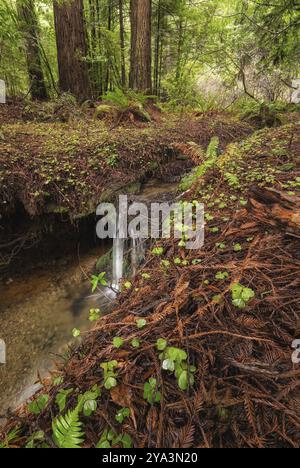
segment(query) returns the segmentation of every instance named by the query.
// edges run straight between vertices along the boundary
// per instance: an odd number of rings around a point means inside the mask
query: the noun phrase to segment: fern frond
[[[54,442],[58,448],[80,448],[80,444],[82,444],[84,440],[83,438],[84,434],[82,431],[82,423],[79,418],[79,409],[78,407],[74,410],[69,412],[64,416],[59,416],[52,422],[53,438]]]

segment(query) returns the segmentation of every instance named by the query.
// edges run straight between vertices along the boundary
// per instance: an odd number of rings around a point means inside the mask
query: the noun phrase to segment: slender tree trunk
[[[97,88],[97,63],[95,62],[95,58],[97,54],[96,49],[97,49],[96,26],[96,9],[95,0],[88,0],[89,8],[89,13],[90,33],[89,54],[91,59],[90,72],[90,84],[93,97],[95,92]]]
[[[26,48],[27,65],[30,84],[30,90],[32,98],[38,100],[46,100],[48,97],[42,68],[39,44],[39,30],[38,21],[35,10],[34,0],[18,0],[17,6],[20,25],[20,29],[24,37]]]
[[[162,17],[161,0],[158,0],[157,11],[157,20],[156,31],[155,52],[154,73],[154,91],[157,96],[158,96],[160,91],[159,86],[160,62],[160,58],[161,36],[161,21]]]
[[[182,52],[184,39],[183,22],[183,18],[180,18],[179,27],[179,36],[178,43],[177,58],[176,75],[176,79],[179,80],[181,75],[182,57]]]
[[[72,93],[78,100],[86,100],[90,95],[88,71],[88,66],[84,59],[87,55],[87,46],[84,19],[83,6],[83,0],[69,0],[63,3],[54,1],[54,13],[56,36],[58,56],[59,79],[61,91]]]
[[[109,52],[107,55],[107,66],[106,71],[105,88],[105,92],[112,88],[111,83],[111,69],[112,63],[111,58]],[[112,31],[112,17],[113,9],[112,0],[108,0],[108,8],[107,27],[108,31]]]
[[[125,39],[124,18],[124,7],[123,0],[119,0],[119,13],[120,33],[120,41],[121,61],[121,83],[123,88],[127,87],[126,86],[126,72],[125,51]]]
[[[101,25],[101,20],[102,22],[101,13],[100,0],[96,0],[96,19],[97,25],[96,29],[97,47],[97,55],[102,55],[102,46],[101,29],[100,31]],[[99,87],[98,92],[101,97],[103,93],[103,65],[101,61],[100,62],[99,60],[97,69],[98,73],[98,85]]]
[[[151,45],[151,15],[152,9],[151,0],[131,0],[131,58],[130,81],[130,87],[134,90],[142,92],[152,92],[152,77],[151,64],[152,60]]]

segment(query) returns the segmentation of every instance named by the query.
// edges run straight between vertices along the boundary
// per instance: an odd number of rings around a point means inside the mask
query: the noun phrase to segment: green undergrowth
[[[113,128],[103,122],[91,119],[77,120],[67,123],[56,123],[21,122],[3,125],[1,131],[2,137],[0,141],[0,215],[13,214],[17,203],[21,202],[27,212],[32,216],[54,211],[59,213],[66,212],[72,217],[81,216],[94,212],[98,203],[103,200],[108,189],[112,194],[118,189],[138,181],[148,173],[159,176],[164,172],[167,176],[167,166],[171,159],[175,157],[174,142],[193,141],[206,147],[213,136],[218,136],[223,146],[239,137],[249,134],[252,130],[251,126],[239,122],[230,116],[215,115],[203,120],[189,120],[168,116],[162,122],[145,124],[139,127],[129,125]],[[184,171],[183,163],[178,171]]]

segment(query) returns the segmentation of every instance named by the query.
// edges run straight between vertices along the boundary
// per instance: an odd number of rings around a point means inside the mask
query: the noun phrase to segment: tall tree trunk
[[[87,55],[87,46],[84,19],[83,4],[83,0],[68,0],[62,3],[54,0],[54,13],[56,36],[58,56],[59,80],[61,92],[70,92],[80,100],[86,100],[90,95],[88,69],[87,62],[83,60]]]
[[[126,72],[125,51],[125,39],[124,18],[124,4],[123,0],[119,0],[119,13],[120,33],[120,40],[121,60],[121,83],[123,88],[127,87],[126,86]]]
[[[96,28],[96,6],[94,0],[88,0],[89,8],[89,13],[90,35],[89,53],[91,60],[90,71],[89,76],[90,74],[90,85],[93,98],[97,88],[97,68],[96,57],[97,53],[96,51],[97,47]]]
[[[184,21],[182,17],[180,17],[179,28],[178,48],[177,51],[177,58],[176,73],[176,77],[177,81],[180,79],[182,70],[182,52],[184,40],[184,25],[183,23]]]
[[[105,88],[105,92],[112,89],[111,74],[112,70],[111,69],[112,65],[112,61],[110,55],[110,53],[108,53],[107,58],[107,67],[106,71]],[[108,31],[112,31],[112,25],[113,5],[112,0],[108,0],[108,8],[107,27]]]
[[[20,25],[20,29],[24,37],[26,48],[26,55],[28,72],[30,84],[30,90],[32,98],[38,100],[46,100],[48,97],[42,68],[39,44],[39,27],[35,9],[34,0],[18,0],[17,5],[19,19]]]
[[[158,0],[157,11],[157,21],[156,30],[155,51],[154,72],[154,91],[157,96],[158,96],[160,92],[159,86],[160,66],[160,58],[161,36],[161,31],[162,15],[161,0]]]
[[[130,87],[134,90],[142,92],[152,92],[152,79],[151,64],[152,60],[151,45],[151,15],[152,9],[151,0],[131,0],[131,58],[130,81]]]

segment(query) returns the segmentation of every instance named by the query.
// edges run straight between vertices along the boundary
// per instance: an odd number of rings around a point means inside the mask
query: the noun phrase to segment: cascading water
[[[124,254],[125,248],[125,244],[126,240],[120,237],[119,226],[118,223],[116,232],[116,236],[113,241],[113,275],[112,288],[117,291],[121,290],[120,289],[120,282],[123,277]]]

